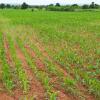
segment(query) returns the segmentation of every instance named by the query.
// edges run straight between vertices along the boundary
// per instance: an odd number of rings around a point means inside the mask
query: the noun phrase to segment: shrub
[[[89,5],[86,5],[86,4],[81,7],[84,9],[89,9]]]

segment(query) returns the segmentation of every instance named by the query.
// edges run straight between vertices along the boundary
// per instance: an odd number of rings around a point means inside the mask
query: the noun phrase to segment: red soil
[[[17,45],[16,44],[16,49],[18,57],[22,62],[22,66],[26,73],[28,77],[30,85],[30,87],[29,92],[25,95],[29,98],[33,97],[34,96],[36,100],[44,100],[46,99],[45,95],[45,91],[43,87],[39,81],[38,82],[32,71],[29,67],[27,63],[24,55]],[[66,94],[64,90],[58,85],[60,84],[56,84],[57,77],[56,79],[56,77],[52,77],[52,81],[54,82],[50,82],[54,84],[54,91],[57,91],[55,92],[59,91],[58,94],[58,99],[56,100],[79,100],[75,98],[74,97],[69,95],[70,94]],[[19,90],[21,89],[15,89],[14,91],[14,95],[13,97],[8,95],[9,94],[4,93],[0,93],[0,100],[18,100],[20,96],[24,96],[24,94]],[[67,76],[67,74],[66,70],[63,69],[61,65],[57,62],[53,61],[53,60],[48,54],[45,50],[44,48],[39,45],[38,44],[38,49],[42,52],[43,56],[47,58],[51,63],[52,61],[54,65],[55,64],[60,71],[65,75],[63,76]],[[28,46],[25,46],[25,47],[30,55],[33,57],[31,58],[35,58],[35,62],[37,67],[38,67],[38,69],[45,71],[46,71],[45,66],[45,65],[39,57],[39,60],[36,56],[35,52],[31,50],[32,49]],[[9,50],[8,49],[9,47],[7,42],[5,42],[6,55],[7,59],[9,65],[12,65],[12,61]],[[92,96],[85,94],[85,91],[83,86],[81,85],[80,84],[79,88],[83,93],[83,90],[86,97],[86,100],[94,100],[94,98]]]
[[[9,65],[12,71],[12,69],[16,69],[14,68],[15,66],[12,59],[10,52],[8,43],[4,35],[4,47],[6,52],[6,56],[7,62]],[[19,100],[19,98],[23,95],[23,91],[21,90],[19,86],[15,87],[15,89],[13,91],[12,97],[10,96],[5,96],[6,98],[1,100],[9,100],[9,98],[12,98],[11,100],[14,99],[15,100]],[[17,79],[13,79],[14,83],[16,83],[16,85],[18,85],[17,82],[18,83]],[[8,98],[7,98],[7,97],[8,97]]]
[[[5,91],[5,89],[1,81],[0,82],[0,100],[14,100],[14,98],[8,95]]]
[[[25,56],[24,55],[21,50],[20,50],[18,46],[16,46],[16,49],[18,57],[21,61],[22,62],[22,66],[26,73],[28,77],[30,85],[30,88],[27,95],[29,98],[33,96],[37,99],[35,100],[45,100],[45,91],[43,87],[39,81],[38,81],[34,75],[33,70],[32,72],[32,68],[31,70],[26,62]]]
[[[68,97],[70,96],[65,96],[67,95],[62,92],[60,90],[58,93],[58,100],[76,100],[73,98]]]
[[[43,47],[44,46],[42,46],[38,43],[37,42],[37,46],[39,50],[42,54],[44,57],[45,57],[51,62],[55,65],[56,65],[56,66],[59,70],[60,71],[66,76],[67,76],[67,73],[63,66],[57,62],[53,60],[52,61],[52,57],[50,57],[46,51]]]
[[[65,91],[64,92],[59,84],[58,88],[56,82],[57,81],[57,77],[55,76],[56,77],[52,77],[52,82],[54,86],[54,91],[57,91],[55,92],[59,91],[58,96],[58,100],[75,100],[77,99],[73,98],[74,97],[69,95],[69,94],[64,93]],[[44,69],[46,71],[44,63],[43,64],[42,60],[38,60],[35,55],[36,55],[34,51],[28,46],[25,46],[25,47],[27,51],[30,55],[30,57],[31,55],[33,59],[34,58],[36,61],[35,62],[38,68],[40,68],[40,64],[42,67],[41,71],[42,70]],[[34,55],[32,55],[32,54],[33,54]],[[38,63],[37,64],[37,62],[38,62]]]
[[[67,72],[65,68],[64,69],[64,65],[63,67],[59,62],[53,60],[52,57],[50,57],[46,51],[43,47],[43,45],[42,47],[38,41],[37,41],[36,45],[37,47],[44,57],[45,57],[55,65],[56,65],[57,68],[63,73],[65,77],[67,76]],[[76,89],[79,89],[82,94],[83,96],[84,94],[84,97],[88,100],[94,100],[94,96],[91,95],[87,93],[87,91],[86,87],[79,83],[76,87],[78,88]],[[74,77],[73,73],[71,76],[72,80]],[[28,47],[29,47],[29,46],[28,45]],[[35,53],[34,52],[34,54],[35,54]]]
[[[10,96],[5,93],[0,93],[0,100],[16,100],[14,98]]]
[[[41,62],[43,61],[42,60],[38,58],[36,58],[36,56],[35,52],[33,52],[29,46],[25,46],[25,48],[26,48],[28,53],[35,59],[35,62],[39,70],[41,70],[45,71],[45,64]]]

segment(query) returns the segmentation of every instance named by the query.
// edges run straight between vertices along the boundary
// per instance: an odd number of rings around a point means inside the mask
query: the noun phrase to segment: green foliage
[[[3,78],[2,78],[5,86],[8,90],[9,91],[13,89],[14,88],[14,84],[11,77],[12,77],[10,71],[9,65],[7,63],[5,52],[3,40],[3,35],[4,34],[0,33],[0,58],[2,61],[2,67],[3,65],[2,70]]]
[[[1,3],[0,6],[1,9],[4,9],[5,8],[5,4],[3,3]]]
[[[58,6],[59,8],[60,4],[61,3],[56,3],[55,7],[56,6]]]
[[[8,37],[9,45],[12,57],[15,64],[16,70],[16,72],[18,76],[19,80],[21,84],[21,88],[22,87],[24,92],[27,92],[29,88],[29,84],[27,76],[25,72],[22,67],[21,61],[18,59],[15,47],[13,41],[9,35]]]
[[[56,3],[54,6],[54,4],[44,5],[29,5],[26,3],[24,1],[22,5],[17,5],[7,4],[1,3],[0,6],[1,9],[7,8],[7,9],[11,8],[16,9],[25,9],[30,8],[28,9],[32,8],[32,12],[34,8],[34,11],[43,10],[56,11],[82,11],[83,8],[84,9],[91,9],[89,10],[94,9],[99,9],[100,7],[100,5],[99,4],[95,4],[95,2],[93,2],[89,5],[85,4],[81,6],[77,5],[79,4],[65,5],[61,5],[60,3]],[[84,11],[86,10],[83,10]]]
[[[33,44],[37,45],[40,44],[39,48],[41,49],[44,48],[44,50],[42,50],[46,55],[46,51],[47,52],[54,62],[58,62],[61,67],[67,70],[68,74],[73,76],[75,80],[71,79],[71,81],[68,77],[64,82],[62,80],[58,83],[65,83],[67,84],[63,84],[64,90],[66,86],[66,90],[70,90],[71,93],[76,93],[77,89],[75,84],[80,83],[86,86],[87,92],[91,94],[94,94],[96,98],[99,98],[100,94],[100,86],[99,77],[100,69],[99,71],[100,59],[100,51],[100,38],[99,40],[100,34],[100,28],[99,19],[100,13],[95,11],[93,12],[86,11],[82,12],[54,12],[46,11],[30,12],[29,10],[23,11],[25,10],[14,10],[10,9],[12,10],[0,10],[0,22],[3,24],[0,24],[0,30],[6,32],[6,33],[10,32],[9,36],[13,36],[11,37],[16,40],[17,35],[18,37],[23,40],[18,42],[20,46],[20,48],[23,48],[26,44],[30,45],[32,49],[36,51],[37,54],[38,50],[31,44]],[[34,59],[33,59],[29,56],[25,50],[23,50],[30,68],[32,68],[35,74],[42,83],[46,85],[46,87],[50,86],[49,90],[52,86],[51,84],[47,84],[50,82],[50,79],[49,74],[58,75],[58,77],[63,76],[62,74],[58,74],[59,72],[54,65],[54,64],[49,62],[47,58],[43,59],[47,67],[46,66],[48,74],[44,74],[43,72],[40,72],[34,63]],[[37,56],[43,56],[40,52]],[[0,47],[0,52],[4,53],[3,52],[2,49]],[[12,34],[14,30],[15,34]],[[20,45],[22,41],[23,45]],[[0,56],[2,58],[1,53]],[[21,66],[20,64],[17,66]],[[46,77],[45,81],[44,77]],[[69,86],[67,89],[67,85]],[[40,74],[42,73],[43,75]],[[48,77],[45,76],[47,75]]]
[[[84,9],[89,9],[89,5],[86,5],[86,4],[81,7]]]
[[[67,76],[64,80],[63,86],[65,87],[67,92],[69,92],[74,95],[80,96],[80,92],[76,89],[76,81],[72,79],[70,79],[72,78]]]
[[[21,5],[21,9],[27,9],[28,8],[28,4],[26,4],[25,2]]]
[[[74,11],[74,8],[69,6],[49,6],[48,5],[47,10],[52,11]]]
[[[73,81],[70,77],[67,77],[65,80],[65,84],[71,86],[75,86],[76,83],[74,79]]]
[[[50,93],[50,100],[57,100],[57,93]]]
[[[41,81],[45,88],[48,96],[50,99],[50,100],[54,100],[52,99],[56,98],[57,95],[54,95],[57,93],[53,92],[53,87],[54,86],[50,85],[50,79],[47,73],[43,72],[38,70],[37,66],[36,66],[34,61],[27,52],[23,45],[22,41],[18,38],[17,37],[17,42],[20,47],[24,53],[27,61],[30,67],[30,69],[31,67],[33,71],[37,78]]]
[[[90,5],[90,8],[93,8],[91,9],[95,8],[95,3],[93,1]]]

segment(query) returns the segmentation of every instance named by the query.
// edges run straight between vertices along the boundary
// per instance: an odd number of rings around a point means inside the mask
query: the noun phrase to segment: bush
[[[76,9],[80,8],[81,7],[77,4],[73,4],[72,6],[71,4],[71,8]]]
[[[11,6],[12,5],[8,4],[7,3],[6,8],[11,8]]]
[[[89,5],[86,5],[86,4],[81,7],[84,9],[89,9]]]
[[[52,11],[74,11],[74,9],[69,6],[59,6],[61,7],[55,6],[49,6],[48,5],[47,10]]]

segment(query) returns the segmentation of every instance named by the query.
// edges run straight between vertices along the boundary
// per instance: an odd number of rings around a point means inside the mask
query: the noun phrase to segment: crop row
[[[45,49],[48,53],[51,57],[52,56],[54,61],[60,64],[63,68],[64,69],[66,69],[68,73],[73,75],[76,82],[77,80],[77,83],[80,83],[80,81],[83,85],[84,86],[88,88],[87,92],[95,95],[96,98],[100,98],[100,82],[99,78],[98,80],[100,71],[99,68],[100,63],[99,56],[99,51],[97,55],[97,52],[95,52],[100,50],[96,48],[99,46],[99,42],[98,45],[95,41],[93,44],[89,45],[88,41],[91,43],[93,41],[91,40],[87,40],[91,38],[86,37],[88,38],[83,38],[79,36],[75,37],[74,37],[70,35],[71,36],[69,36],[67,41],[64,41],[65,48],[61,49],[61,51],[57,53],[56,51],[50,51],[51,48],[45,48]],[[58,42],[54,43],[57,45],[58,45]],[[60,50],[59,46],[58,49]],[[92,39],[94,38],[92,37],[91,37]],[[40,41],[39,44],[41,44]],[[95,48],[95,49],[93,48],[94,46]]]
[[[33,72],[36,76],[38,80],[39,79],[42,83],[46,90],[48,96],[50,100],[56,100],[57,94],[57,93],[53,88],[53,87],[50,83],[50,79],[48,75],[48,74],[43,71],[38,70],[38,69],[35,64],[34,60],[32,58],[27,52],[27,51],[24,47],[24,45],[23,45],[21,40],[18,38],[17,37],[17,42],[20,47],[21,48],[23,52],[30,67],[33,71]]]
[[[9,43],[9,46],[11,54],[15,67],[18,78],[21,86],[24,92],[28,92],[29,86],[29,84],[27,76],[23,68],[22,67],[21,61],[18,59],[15,46],[14,42],[10,36],[8,34],[7,39]]]
[[[11,74],[9,65],[7,63],[6,55],[6,51],[4,47],[4,37],[2,33],[0,33],[0,59],[2,63],[2,79],[5,86],[8,91],[12,90],[14,87],[14,82],[12,80],[12,75]]]
[[[98,75],[99,75],[100,72],[99,67],[99,61],[98,59],[98,64],[94,66],[87,67],[87,69],[85,66],[85,68],[81,66],[81,60],[82,62],[81,58],[78,58],[78,56],[73,54],[73,53],[71,50],[70,53],[68,57],[69,61],[65,62],[59,57],[58,58],[56,57],[58,62],[60,62],[60,64],[64,66],[68,71],[69,69],[69,72],[74,74],[74,76],[76,79],[78,81],[82,83],[84,84],[82,85],[87,85],[85,86],[89,88],[88,89],[89,93],[93,93],[96,97],[96,98],[100,98],[100,81],[96,78],[98,77],[94,77]],[[75,63],[76,61],[77,63],[78,64]]]
[[[71,75],[64,76],[64,72],[63,74],[57,67],[58,66],[54,66],[56,65],[54,64],[47,59],[48,58],[43,57],[40,51],[33,45],[31,45],[31,50],[32,48],[34,52],[34,49],[37,55],[36,56],[37,59],[40,58],[41,55],[42,57],[42,60],[45,66],[45,69],[43,70],[47,70],[44,72],[49,76],[47,77],[51,79],[48,80],[52,80],[53,78],[51,77],[55,76],[56,77],[56,81],[54,83],[50,83],[54,88],[58,83],[59,85],[61,90],[62,88],[66,93],[70,93],[74,95],[75,96],[79,97],[80,99],[85,98],[83,94],[81,94],[81,93],[77,88],[77,81],[76,81],[69,76]],[[31,56],[27,55],[27,51],[25,49],[23,44],[21,45],[22,42],[21,39],[18,38],[17,41],[18,44],[19,42],[18,46],[19,44],[21,49],[22,47],[23,52],[24,52],[27,59],[27,61],[31,63],[30,65],[33,66],[35,67],[33,67],[35,71],[37,74],[36,74],[38,77],[39,71],[37,72],[38,69],[34,66],[36,66],[35,61],[36,59],[31,59],[33,58],[29,59],[30,57]],[[43,71],[41,74],[44,73]],[[59,90],[59,87],[55,87],[58,88]],[[34,65],[31,64],[34,63]]]

